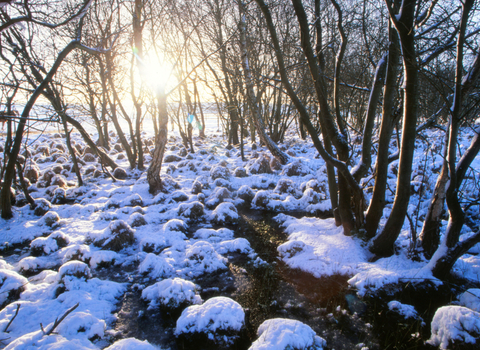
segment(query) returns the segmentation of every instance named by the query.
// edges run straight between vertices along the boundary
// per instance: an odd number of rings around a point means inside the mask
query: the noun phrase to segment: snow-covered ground
[[[117,304],[128,288],[128,284],[95,278],[97,269],[105,267],[134,268],[151,282],[143,289],[142,296],[150,307],[187,307],[177,321],[176,335],[201,331],[214,340],[219,335],[233,338],[243,326],[244,310],[239,303],[224,297],[201,300],[198,287],[191,281],[202,275],[227,269],[230,254],[237,252],[258,263],[259,259],[247,239],[236,237],[234,227],[238,220],[237,206],[286,212],[274,217],[288,235],[287,241],[278,247],[279,258],[291,267],[303,270],[317,277],[339,274],[350,276],[349,283],[361,297],[367,291],[400,281],[428,279],[440,284],[432,275],[427,260],[410,260],[412,250],[411,227],[406,219],[395,255],[372,262],[365,242],[358,238],[345,236],[332,220],[312,217],[293,218],[287,211],[317,212],[330,210],[330,206],[325,166],[310,141],[303,141],[291,132],[281,146],[291,157],[291,163],[278,170],[271,169],[268,150],[246,144],[247,163],[242,161],[238,149],[227,149],[225,141],[219,133],[211,132],[206,140],[195,139],[196,154],[189,154],[184,150],[179,137],[170,136],[162,170],[166,192],[154,196],[149,194],[146,173],[129,169],[124,153],[113,149],[110,154],[129,176],[114,182],[103,174],[96,158],[86,155],[84,143],[78,134],[71,134],[83,162],[82,169],[85,185],[77,188],[75,174],[69,169],[68,154],[62,138],[57,134],[31,136],[27,144],[31,155],[26,164],[32,197],[36,199],[47,212],[35,214],[27,205],[14,208],[14,219],[0,221],[0,239],[2,251],[0,262],[0,341],[9,349],[96,349],[111,345],[107,349],[154,349],[150,344],[133,339],[125,339],[110,345],[116,334],[113,328],[117,315]],[[441,131],[428,131],[417,145],[412,186],[414,192],[409,209],[418,235],[442,160]],[[451,340],[473,341],[470,334],[480,333],[478,289],[453,305],[439,309],[432,323],[431,344],[443,347]],[[289,320],[271,319],[261,325],[251,349],[285,349],[287,344],[296,349],[321,349],[326,343],[306,325]],[[480,244],[455,263],[454,272],[473,280],[480,281]],[[396,179],[394,173],[399,162],[392,162],[385,215],[389,215],[393,200]],[[406,317],[415,317],[415,309],[396,301],[390,307]],[[468,147],[472,131],[464,131],[461,140],[460,151]],[[374,182],[370,176],[362,183],[367,189]],[[464,192],[473,196],[476,190],[473,185]],[[473,163],[473,169],[480,170],[480,158]],[[62,204],[64,198],[73,199],[74,203]],[[65,319],[56,325],[55,321],[65,315]],[[465,225],[464,236],[471,233]],[[23,248],[15,249],[15,244],[23,244]],[[24,196],[17,192],[17,201]]]

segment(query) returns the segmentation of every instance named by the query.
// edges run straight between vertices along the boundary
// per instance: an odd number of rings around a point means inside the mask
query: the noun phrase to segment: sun
[[[151,88],[156,89],[161,88],[165,89],[167,85],[172,83],[173,77],[173,66],[164,61],[163,62],[155,58],[153,59],[147,56],[146,56],[144,62],[143,60],[142,78]]]

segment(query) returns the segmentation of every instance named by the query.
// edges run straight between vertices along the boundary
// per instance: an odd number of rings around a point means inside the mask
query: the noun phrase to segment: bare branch
[[[43,334],[48,336],[52,334],[58,325],[72,312],[79,306],[79,303],[76,304],[65,312],[59,319],[57,318],[54,323],[51,329],[47,332],[44,331],[42,324],[40,324]]]
[[[27,12],[27,16],[16,17],[8,20],[8,21],[0,26],[0,33],[14,25],[23,22],[28,22],[32,23],[52,29],[65,25],[78,18],[82,18],[85,15],[93,0],[85,0],[84,3],[77,13],[76,13],[67,19],[62,22],[56,24],[40,21],[32,17],[31,13],[29,10],[28,6],[26,6]]]
[[[18,314],[19,310],[21,306],[21,304],[17,304],[17,307],[16,311],[14,315],[7,325],[4,330],[4,333],[7,333],[8,331],[9,326],[10,326]]]

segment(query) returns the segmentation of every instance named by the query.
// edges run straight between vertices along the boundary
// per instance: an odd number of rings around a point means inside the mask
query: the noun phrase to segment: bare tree
[[[41,83],[37,87],[29,98],[19,119],[13,144],[9,156],[9,160],[6,166],[2,189],[0,195],[0,206],[2,211],[1,216],[6,219],[13,217],[11,206],[10,193],[10,188],[15,175],[15,167],[18,155],[21,148],[23,135],[26,123],[29,117],[29,114],[38,98],[51,81],[65,58],[72,51],[76,49],[83,49],[89,51],[95,51],[86,47],[81,44],[81,35],[83,24],[82,20],[89,6],[81,7],[81,12],[75,15],[79,20],[76,36],[57,56],[52,66]],[[4,17],[8,15],[2,13]],[[87,2],[88,6],[91,3]]]

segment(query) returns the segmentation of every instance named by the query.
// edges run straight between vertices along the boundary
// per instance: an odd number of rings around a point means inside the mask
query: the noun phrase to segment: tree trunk
[[[195,97],[198,102],[199,109],[201,117],[201,120],[199,130],[199,135],[201,139],[205,139],[206,138],[205,133],[205,127],[206,127],[204,114],[202,105],[202,101],[200,100],[200,96],[197,87],[196,78],[194,81],[194,93]]]
[[[396,120],[394,113],[395,105],[396,86],[399,62],[399,42],[398,35],[393,26],[390,20],[388,30],[390,43],[388,51],[388,60],[383,97],[383,106],[377,157],[375,165],[375,178],[373,194],[370,204],[367,210],[365,226],[368,238],[374,238],[385,206],[385,197],[388,174],[388,161],[391,137]]]
[[[24,169],[22,168],[21,164],[17,161],[16,165],[18,178],[20,183],[20,185],[27,201],[30,205],[31,209],[35,209],[36,205],[34,200],[31,196],[28,190],[28,188],[25,180],[23,174]]]
[[[246,27],[243,2],[239,1],[239,5],[241,17],[239,26],[240,34],[240,42],[242,58],[242,66],[244,71],[247,97],[255,124],[261,140],[267,147],[273,156],[278,159],[279,162],[284,165],[288,163],[289,157],[284,153],[278,147],[265,132],[265,128],[253,87],[253,81],[249,64],[246,35]]]
[[[187,143],[186,147],[188,150],[188,145],[191,153],[194,153],[193,142],[193,124],[195,120],[195,113],[195,109],[191,100],[190,94],[188,90],[188,86],[187,85],[185,80],[182,85],[185,95],[185,102],[187,106]],[[190,122],[189,116],[190,115],[194,116],[194,118]]]
[[[311,137],[314,144],[320,155],[325,161],[329,165],[336,168],[340,174],[342,174],[348,184],[348,186],[353,192],[353,196],[354,202],[358,203],[356,210],[357,215],[356,220],[363,223],[363,210],[358,210],[363,206],[365,201],[362,190],[349,171],[347,164],[333,157],[324,147],[318,136],[317,130],[313,125],[310,119],[309,113],[304,104],[300,101],[289,80],[278,38],[269,9],[263,0],[256,0],[257,3],[265,17],[268,29],[270,33],[276,57],[283,86],[299,113],[301,120]],[[331,197],[336,194],[330,187]],[[324,141],[327,147],[327,140],[324,136]],[[336,184],[334,176],[332,176],[332,181]],[[312,74],[313,79],[318,77]],[[329,133],[324,131],[325,136]],[[306,40],[303,38],[302,43]],[[330,174],[329,179],[330,182]]]
[[[70,155],[72,159],[73,167],[73,169],[77,177],[77,182],[79,187],[83,186],[83,182],[80,170],[75,152],[75,151],[72,146],[71,143],[70,133],[68,129],[67,122],[62,113],[62,115],[60,115],[65,132],[67,149],[69,150]]]
[[[372,86],[368,104],[364,127],[361,160],[352,170],[352,174],[358,182],[367,172],[371,165],[371,153],[373,133],[373,129],[376,116],[376,112],[381,94],[382,88],[385,84],[385,77],[387,64],[388,52],[380,60],[377,64],[374,80]]]
[[[300,0],[292,0],[293,6],[300,26],[301,40],[301,45],[313,79],[317,98],[319,102],[320,108],[319,116],[322,133],[324,140],[330,138],[333,145],[337,151],[338,159],[346,164],[349,159],[349,152],[345,127],[342,117],[339,110],[337,101],[335,108],[336,114],[336,124],[329,107],[327,96],[327,87],[323,76],[323,72],[318,65],[318,58],[316,58],[310,42],[310,31],[308,18],[302,3]],[[346,177],[345,181],[340,181],[338,188],[339,194],[338,210],[345,234],[349,235],[351,230],[355,227],[360,227],[364,224],[363,209],[356,212],[359,216],[354,224],[354,219],[350,204],[351,200],[350,186],[346,185],[349,181]],[[344,49],[345,49],[343,44],[337,56],[336,63],[336,73],[337,79],[334,88],[337,92],[336,96],[338,101],[338,86],[339,82],[338,78]],[[338,24],[341,35],[343,31],[342,24],[342,13],[338,7],[336,7],[339,18]],[[350,178],[351,174],[346,174],[340,173],[338,178],[346,176]],[[345,43],[345,37],[341,40]],[[363,201],[358,203],[359,206]],[[334,5],[337,3],[333,1]]]
[[[63,113],[63,117],[65,118],[67,122],[73,126],[78,130],[89,147],[99,156],[101,163],[107,165],[113,169],[113,170],[118,167],[114,160],[110,158],[108,154],[101,149],[101,148],[96,146],[95,142],[93,141],[88,133],[78,121],[69,116],[65,113]]]
[[[90,70],[88,62],[85,60],[84,66],[86,73],[86,85],[88,93],[88,99],[90,115],[94,121],[98,135],[98,139],[97,144],[101,147],[107,147],[106,142],[104,137],[102,128],[101,123],[97,115],[97,112],[95,104],[95,94],[91,86]]]
[[[432,258],[432,274],[436,277],[440,279],[445,279],[448,275],[453,267],[455,263],[460,257],[466,253],[474,246],[480,242],[480,231],[475,233],[475,234],[459,243],[457,243],[454,247],[446,249],[446,253],[442,250],[438,250]],[[438,253],[441,256],[437,256]]]
[[[433,196],[429,205],[426,217],[420,235],[421,242],[425,257],[430,259],[439,246],[440,240],[441,217],[443,212],[446,195],[446,187],[449,179],[448,174],[448,164],[444,161],[441,171],[436,183]]]
[[[402,140],[399,159],[399,166],[397,184],[395,199],[391,213],[382,232],[374,238],[370,247],[370,251],[375,254],[381,256],[388,256],[393,254],[394,244],[400,233],[407,212],[410,195],[410,187],[413,158],[415,147],[417,114],[418,70],[416,59],[414,21],[416,0],[404,0],[401,7],[398,18],[391,14],[391,18],[394,22],[396,29],[399,34],[403,57],[405,89],[404,90],[404,110],[402,134]]]
[[[168,135],[168,122],[167,101],[167,97],[162,87],[162,90],[157,93],[158,105],[158,119],[159,131],[155,138],[155,147],[151,163],[147,172],[147,179],[149,186],[149,192],[152,194],[156,194],[162,190],[162,183],[160,173]]]
[[[0,199],[1,217],[4,219],[9,219],[13,217],[10,189],[15,176],[15,167],[18,155],[20,151],[26,122],[33,107],[37,99],[48,85],[64,60],[71,51],[78,47],[79,43],[78,41],[74,40],[67,45],[58,55],[52,67],[43,80],[35,90],[28,100],[19,119],[16,132],[15,138],[5,172],[2,188],[0,194]]]

